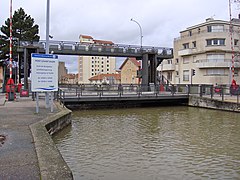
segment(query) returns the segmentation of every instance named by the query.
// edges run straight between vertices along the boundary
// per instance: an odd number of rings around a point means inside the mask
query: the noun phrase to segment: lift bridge
[[[139,60],[142,60],[142,71],[141,69],[142,84],[147,85],[151,83],[157,84],[157,68],[160,63],[165,59],[169,59],[173,58],[173,49],[171,48],[161,47],[145,46],[127,45],[121,44],[105,45],[89,44],[77,42],[61,41],[49,41],[49,50],[52,54],[65,55],[91,56],[101,56],[124,57],[135,57]],[[23,56],[23,60],[19,62],[19,67],[24,66],[24,83],[25,87],[23,88],[27,88],[27,79],[29,70],[31,66],[30,63],[31,53],[45,53],[46,45],[46,41],[42,41],[34,42],[21,41],[17,51],[22,58]]]

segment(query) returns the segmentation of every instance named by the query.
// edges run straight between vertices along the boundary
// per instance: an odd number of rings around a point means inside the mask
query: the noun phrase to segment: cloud
[[[143,45],[160,46],[173,46],[173,39],[178,36],[180,31],[190,26],[203,22],[207,18],[212,16],[216,19],[229,20],[228,5],[228,1],[216,0],[183,0],[179,1],[175,0],[170,0],[166,1],[156,0],[141,1],[137,0],[116,0],[112,1],[108,0],[90,0],[86,1],[80,0],[50,0],[50,34],[54,36],[54,40],[60,40],[79,41],[79,34],[85,34],[90,35],[97,39],[102,39],[111,40],[116,43],[127,44],[140,44],[140,37],[139,28],[136,23],[129,21],[132,17],[140,23],[143,31]],[[13,1],[13,9],[16,10],[23,6],[26,13],[30,15],[34,18],[36,23],[40,25],[40,33],[41,39],[45,39],[46,0],[23,0],[21,1]],[[0,23],[3,24],[7,17],[9,17],[9,1],[2,1],[0,8],[1,15],[0,18]],[[236,16],[239,10],[235,7],[233,7],[233,15]]]

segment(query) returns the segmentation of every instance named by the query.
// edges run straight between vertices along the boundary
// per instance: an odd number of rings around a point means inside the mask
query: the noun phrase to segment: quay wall
[[[53,180],[57,179],[68,180],[72,180],[73,176],[72,172],[63,158],[61,154],[57,148],[51,137],[54,133],[56,133],[68,125],[71,124],[70,116],[72,111],[64,107],[61,107],[57,102],[56,104],[57,106],[60,111],[46,118],[41,121],[34,124],[30,125],[30,127],[33,137],[38,160],[40,169],[40,175],[42,180]]]
[[[189,106],[198,107],[213,109],[220,110],[236,112],[240,112],[240,104],[239,104],[232,102],[223,101],[215,99],[206,98],[204,97],[194,96],[190,95],[188,104]]]

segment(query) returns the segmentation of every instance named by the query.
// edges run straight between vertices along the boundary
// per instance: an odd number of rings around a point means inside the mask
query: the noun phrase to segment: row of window
[[[99,66],[101,65],[92,65],[92,68],[97,67],[101,67]],[[109,64],[107,64],[106,67],[109,67]],[[101,66],[103,69],[104,67],[104,65]]]
[[[100,59],[104,60],[104,57],[101,57],[101,58],[97,56],[93,56],[92,59]],[[109,59],[109,56],[108,56],[105,58]]]
[[[208,26],[207,26],[207,32],[224,32],[224,25],[210,25]],[[200,26],[197,30],[197,33],[200,34],[201,33],[201,29]],[[191,35],[192,37],[193,33],[192,30],[191,30],[188,32],[190,37]],[[206,30],[202,30],[205,32]]]
[[[92,69],[92,72],[100,72],[100,69]],[[102,70],[101,68],[101,72],[104,72],[103,68]],[[106,69],[107,72],[109,72],[109,69]]]
[[[206,72],[206,74],[204,75],[209,76],[223,76],[228,74],[229,72],[229,70],[219,69],[207,69]],[[183,81],[189,81],[190,79],[190,72],[192,71],[188,70],[183,70]],[[238,76],[238,72],[239,71],[235,70],[234,75],[237,76]],[[169,78],[172,79],[172,78],[173,77]],[[225,72],[226,71],[228,72]]]
[[[225,39],[207,39],[206,41],[206,45],[209,46],[224,46],[225,44]],[[183,48],[183,49],[196,48],[197,46],[197,44],[195,40],[194,42],[193,40],[192,45],[190,48],[190,43],[186,43],[182,44]],[[236,40],[238,39],[234,40],[234,45],[237,46],[238,44],[238,40]]]
[[[92,61],[92,64],[96,63],[100,63],[100,61]],[[109,60],[107,60],[107,63],[109,63]],[[103,60],[101,63],[104,64]]]

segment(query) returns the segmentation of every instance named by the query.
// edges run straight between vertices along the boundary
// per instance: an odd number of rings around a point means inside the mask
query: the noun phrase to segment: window
[[[207,69],[206,72],[207,75],[216,76],[224,75],[224,69]]]
[[[208,62],[224,62],[224,54],[208,54],[207,57]]]
[[[224,26],[222,25],[214,25],[212,26],[207,26],[207,31],[210,32],[224,32]]]
[[[180,75],[179,74],[178,70],[177,72],[176,70],[176,76]]]
[[[192,44],[193,48],[196,48],[196,41],[193,41]]]
[[[192,36],[192,31],[189,31],[189,36]]]
[[[168,72],[167,75],[167,79],[170,81],[172,81],[172,72]]]
[[[188,57],[184,57],[183,60],[183,64],[188,64],[190,62],[190,58]]]
[[[207,39],[206,42],[207,42],[207,46],[220,46],[225,45],[225,39]]]
[[[172,64],[172,60],[170,59],[171,60],[167,60],[168,64]]]
[[[184,70],[183,73],[183,81],[189,81],[189,70]]]
[[[193,62],[196,62],[197,60],[197,56],[193,56]]]
[[[234,69],[234,75],[235,77],[238,76],[238,72],[240,72],[236,69]]]
[[[176,59],[176,64],[178,64],[179,63],[179,59],[177,57]]]
[[[202,29],[198,28],[198,34],[200,34],[201,30]]]
[[[238,41],[238,39],[234,39],[234,45],[237,46],[238,46],[239,39]]]
[[[189,43],[184,43],[183,45],[183,49],[189,49]]]

